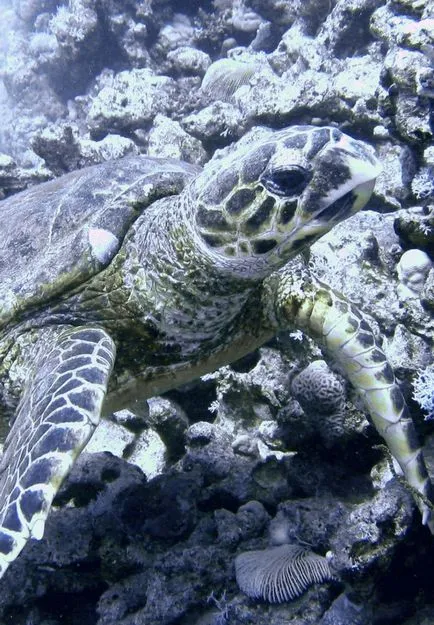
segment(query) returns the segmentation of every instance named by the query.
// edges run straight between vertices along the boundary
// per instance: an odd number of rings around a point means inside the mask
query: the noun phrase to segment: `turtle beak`
[[[316,218],[330,222],[330,228],[333,223],[343,220],[361,210],[367,203],[372,194],[375,184],[375,179],[361,183],[334,201],[318,214]]]
[[[337,140],[328,142],[318,153],[315,159],[312,178],[299,198],[287,240],[280,254],[288,256],[311,244],[326,233],[337,223],[346,219],[364,207],[372,194],[376,179],[381,171],[381,166],[372,147],[362,142],[341,134]]]
[[[326,162],[330,158],[341,170],[342,184],[325,195],[323,200],[327,207],[318,214],[321,218],[336,218],[343,219],[357,212],[366,205],[373,191],[376,179],[383,169],[372,147],[364,143],[353,139],[343,133],[338,142],[327,147],[327,153]],[[347,210],[341,211],[338,206],[345,204]],[[347,172],[347,180],[343,179],[345,171]]]
[[[342,134],[337,142],[327,144],[318,155],[315,163],[313,179],[300,198],[300,202],[297,211],[304,225],[310,220],[313,225],[322,226],[326,232],[338,221],[342,220],[357,212],[366,205],[373,191],[376,179],[381,172],[381,166],[371,146]]]

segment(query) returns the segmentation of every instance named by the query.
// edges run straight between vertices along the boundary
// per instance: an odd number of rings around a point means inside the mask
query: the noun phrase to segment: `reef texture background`
[[[434,539],[422,524],[411,497],[394,470],[376,432],[358,408],[354,392],[310,340],[298,332],[283,334],[253,355],[140,408],[136,414],[121,412],[104,421],[57,497],[42,542],[31,542],[0,583],[0,624],[23,625],[432,625],[434,621]],[[367,312],[384,338],[384,346],[404,390],[425,448],[427,461],[434,473],[434,428],[427,416],[434,413],[433,320],[434,302],[434,157],[433,134],[434,62],[434,0],[70,0],[69,4],[51,0],[4,0],[0,8],[0,193],[2,197],[77,168],[134,152],[181,159],[200,164],[255,125],[332,124],[375,145],[385,166],[367,210],[343,223],[311,248],[309,261],[317,275],[341,291]],[[315,585],[291,603],[271,604],[246,597],[237,587],[233,560],[240,553],[284,542],[301,545],[327,558],[336,580]]]

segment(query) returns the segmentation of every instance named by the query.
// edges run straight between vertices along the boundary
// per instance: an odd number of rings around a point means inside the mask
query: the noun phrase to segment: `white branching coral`
[[[423,410],[427,413],[425,417],[425,420],[434,419],[434,363],[428,366],[427,366],[425,370],[419,372],[413,383],[413,397]]]
[[[421,168],[415,176],[412,181],[411,186],[412,191],[415,197],[420,200],[427,199],[434,196],[434,168],[430,166],[426,166]]]

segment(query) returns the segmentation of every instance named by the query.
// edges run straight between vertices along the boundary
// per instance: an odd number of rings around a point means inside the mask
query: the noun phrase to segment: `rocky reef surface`
[[[23,625],[431,625],[434,621],[434,593],[430,572],[434,556],[434,543],[372,426],[358,408],[355,393],[314,344],[299,332],[281,334],[254,354],[162,398],[155,398],[135,413],[122,412],[103,422],[56,498],[43,541],[31,543],[0,583],[0,624]],[[335,228],[311,248],[308,260],[316,274],[365,310],[384,337],[384,346],[408,400],[434,477],[434,432],[427,415],[434,415],[433,327],[434,297],[434,153],[433,141],[434,55],[434,0],[194,0],[71,0],[63,3],[56,0],[2,0],[0,11],[3,32],[0,44],[0,197],[5,197],[30,185],[87,165],[133,153],[180,158],[199,165],[255,125],[332,124],[375,145],[384,167],[368,209]],[[275,604],[247,598],[236,585],[234,563],[237,554],[284,543],[304,546],[327,559],[333,579],[314,585],[294,601]]]

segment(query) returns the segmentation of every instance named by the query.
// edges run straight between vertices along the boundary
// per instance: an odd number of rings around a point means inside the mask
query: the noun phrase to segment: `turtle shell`
[[[19,317],[20,313],[57,296],[87,280],[108,265],[117,252],[128,230],[140,214],[157,199],[179,193],[190,179],[198,173],[198,168],[183,162],[170,159],[156,159],[144,156],[132,156],[116,161],[110,161],[70,173],[17,194],[0,202],[0,327]]]

